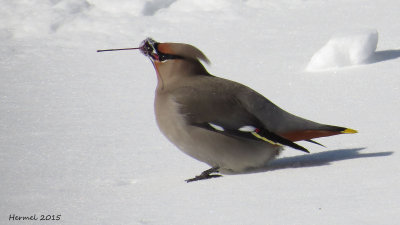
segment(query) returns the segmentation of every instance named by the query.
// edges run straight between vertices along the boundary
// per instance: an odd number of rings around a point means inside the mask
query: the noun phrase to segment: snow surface
[[[399,74],[400,58],[399,21],[400,3],[396,0],[341,0],[333,1],[311,0],[233,0],[178,0],[164,1],[118,0],[76,0],[18,1],[0,0],[0,157],[0,224],[158,224],[396,224],[400,219],[400,157],[397,153],[400,134],[400,81]],[[270,170],[257,173],[231,176],[188,184],[183,182],[209,167],[182,154],[159,133],[154,120],[153,100],[156,77],[150,62],[137,51],[96,53],[96,49],[127,47],[135,47],[149,35],[156,40],[189,43],[201,49],[213,63],[208,69],[213,74],[243,83],[258,91],[287,111],[315,121],[358,129],[360,133],[317,139],[328,148],[300,142],[313,153],[307,155],[289,148],[271,164]],[[305,70],[311,56],[335,34],[344,30],[354,31],[374,27],[379,33],[379,45],[371,60],[363,65],[310,73]],[[9,221],[9,214],[24,216],[61,214],[61,221]]]

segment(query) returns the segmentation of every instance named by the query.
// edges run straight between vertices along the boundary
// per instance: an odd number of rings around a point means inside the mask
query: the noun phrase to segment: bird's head
[[[146,38],[141,44],[139,48],[142,53],[150,59],[157,73],[158,83],[157,90],[161,91],[170,89],[167,87],[173,87],[180,84],[185,78],[198,75],[210,75],[200,61],[202,61],[208,64],[209,62],[206,56],[198,49],[192,45],[181,43],[160,43],[150,38]]]
[[[149,57],[152,62],[158,62],[162,63],[171,60],[200,60],[208,64],[210,62],[207,58],[200,50],[193,46],[188,44],[180,43],[161,43],[157,42],[151,38],[146,38],[141,44],[139,48],[142,53],[146,56]]]
[[[165,85],[178,84],[182,77],[189,77],[195,75],[210,75],[201,63],[201,60],[209,65],[209,61],[205,55],[198,49],[192,45],[181,43],[160,43],[149,37],[142,41],[139,47],[134,48],[112,49],[98,50],[98,52],[124,50],[139,50],[150,59],[155,68],[159,83],[159,87],[163,87],[160,89],[164,89]]]

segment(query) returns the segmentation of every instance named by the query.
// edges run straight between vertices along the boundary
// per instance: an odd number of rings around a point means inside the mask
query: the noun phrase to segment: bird
[[[209,64],[210,62],[203,52],[190,44],[169,42],[161,43],[147,37],[140,45],[139,49],[145,56],[149,58],[155,69],[157,78],[154,103],[155,118],[161,133],[180,150],[190,156],[209,165],[210,169],[205,170],[200,174],[185,181],[190,182],[219,177],[223,174],[239,174],[263,168],[286,147],[308,153],[310,151],[294,142],[301,141],[307,141],[322,145],[311,139],[341,134],[357,133],[357,131],[349,128],[318,123],[294,115],[285,111],[254,90],[242,84],[210,74],[201,62]]]

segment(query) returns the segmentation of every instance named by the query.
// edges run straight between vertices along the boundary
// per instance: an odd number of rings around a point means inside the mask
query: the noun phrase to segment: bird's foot
[[[211,174],[214,173],[218,173],[219,167],[214,167],[212,168],[207,170],[203,172],[199,175],[193,178],[185,180],[188,184],[190,182],[197,181],[207,179],[220,177],[223,175],[217,174]]]

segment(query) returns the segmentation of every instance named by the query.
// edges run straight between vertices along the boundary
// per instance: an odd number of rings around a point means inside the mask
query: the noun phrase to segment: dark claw
[[[217,175],[200,175],[190,179],[185,180],[187,183],[195,181],[203,180],[213,178],[221,177],[222,175],[215,174]]]
[[[199,175],[193,178],[185,180],[187,183],[200,180],[215,178],[220,177],[223,175],[217,174],[211,174],[214,173],[218,173],[219,167],[214,167],[210,169],[203,172]]]

